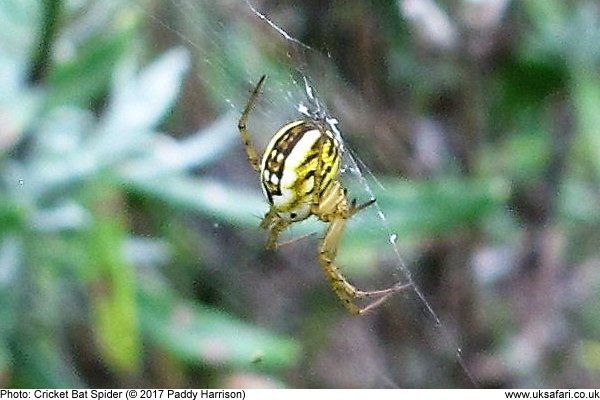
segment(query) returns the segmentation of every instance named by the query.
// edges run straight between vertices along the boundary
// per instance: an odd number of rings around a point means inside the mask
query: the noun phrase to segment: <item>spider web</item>
[[[260,102],[264,106],[257,106],[253,112],[251,125],[256,126],[259,119],[261,130],[253,129],[253,135],[257,134],[255,146],[261,150],[272,133],[285,123],[301,114],[326,121],[345,147],[343,165],[342,178],[350,183],[352,195],[358,190],[366,200],[377,197],[371,183],[375,183],[381,191],[386,189],[347,144],[337,121],[330,113],[315,88],[327,86],[329,81],[337,78],[330,68],[326,56],[296,38],[248,0],[240,1],[226,1],[218,6],[213,2],[202,0],[168,0],[179,12],[180,23],[185,24],[185,31],[173,28],[171,24],[139,4],[156,25],[177,37],[191,52],[206,73],[197,76],[209,90],[215,101],[223,105],[223,112],[230,111],[240,112],[247,98],[249,88],[266,72],[268,77]],[[391,272],[395,279],[411,285],[410,291],[415,295],[417,304],[434,327],[440,341],[437,346],[446,352],[451,351],[468,380],[475,386],[477,385],[463,357],[461,348],[447,326],[442,321],[415,280],[399,248],[398,237],[378,202],[356,216],[360,223],[376,220],[377,224],[372,226],[380,240],[384,240],[393,260]],[[272,56],[263,54],[264,48],[249,40],[245,42],[231,42],[231,37],[224,36],[225,30],[221,20],[205,18],[214,11],[217,15],[228,7],[230,12],[244,14],[244,22],[239,25],[243,30],[246,23],[256,25],[258,20],[275,40],[281,41],[287,53],[278,63],[287,61],[285,74],[263,70],[265,64],[258,60]],[[247,61],[245,70],[237,70],[226,62],[227,57],[242,57]],[[319,231],[324,228],[309,222],[306,228],[293,229],[294,234]],[[391,377],[384,377],[387,385],[397,385]],[[216,57],[215,53],[227,54],[225,58]],[[235,120],[231,126],[235,128]]]
[[[330,115],[324,104],[320,101],[313,87],[306,76],[303,75],[306,95],[310,108],[301,103],[298,108],[299,112],[317,120],[324,120],[343,146],[342,150],[344,157],[342,175],[349,173],[357,178],[362,188],[368,195],[370,199],[376,199],[375,193],[365,174],[377,184],[381,189],[386,190],[384,186],[377,179],[368,167],[352,149],[346,145],[342,134],[338,126],[339,121]],[[467,366],[463,356],[461,347],[453,345],[455,342],[450,333],[416,282],[401,253],[398,244],[398,235],[394,233],[386,216],[379,204],[375,202],[372,206],[376,209],[376,214],[387,237],[389,245],[393,251],[397,269],[401,272],[409,286],[424,307],[427,314],[432,320],[446,341],[456,348],[456,358],[470,382],[477,386],[475,379]],[[288,41],[288,34],[280,28],[277,29]],[[267,20],[271,26],[275,24],[271,21]],[[308,45],[302,45],[306,48],[312,50]],[[292,38],[294,43],[299,42]],[[267,19],[263,15],[261,19]]]

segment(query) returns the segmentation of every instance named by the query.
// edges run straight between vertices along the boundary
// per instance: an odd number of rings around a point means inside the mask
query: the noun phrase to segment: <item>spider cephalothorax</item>
[[[247,119],[265,79],[263,75],[254,89],[241,116],[238,125],[250,164],[260,174],[263,190],[271,207],[259,225],[269,231],[266,247],[272,249],[276,248],[279,234],[291,224],[305,219],[313,215],[329,225],[324,237],[320,241],[318,252],[318,259],[334,291],[351,313],[362,314],[383,303],[388,297],[409,285],[397,285],[383,290],[365,291],[359,290],[349,283],[334,264],[338,245],[347,220],[358,212],[374,203],[374,199],[357,206],[356,200],[348,201],[346,190],[339,181],[339,177],[342,154],[342,146],[338,139],[328,128],[325,122],[310,118],[293,121],[285,125],[277,131],[267,146],[261,161],[252,143],[247,127]],[[362,308],[355,304],[355,300],[364,298],[377,298]]]

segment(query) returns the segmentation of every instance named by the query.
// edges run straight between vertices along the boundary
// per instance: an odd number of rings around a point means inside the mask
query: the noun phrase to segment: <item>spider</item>
[[[260,223],[261,228],[268,230],[267,249],[276,249],[278,236],[291,224],[313,216],[325,223],[329,224],[324,236],[320,239],[318,249],[318,260],[334,292],[352,314],[362,315],[382,304],[393,294],[411,285],[396,285],[387,289],[367,291],[359,290],[346,279],[335,264],[337,249],[347,220],[360,211],[373,204],[375,199],[357,205],[356,199],[348,201],[346,188],[339,182],[342,146],[323,121],[311,118],[296,120],[285,125],[277,131],[266,148],[261,161],[253,145],[247,126],[248,117],[255,103],[266,76],[263,75],[253,90],[238,122],[238,126],[248,159],[251,165],[260,175],[263,191],[270,205],[269,209]],[[362,308],[354,302],[361,299],[374,299]]]

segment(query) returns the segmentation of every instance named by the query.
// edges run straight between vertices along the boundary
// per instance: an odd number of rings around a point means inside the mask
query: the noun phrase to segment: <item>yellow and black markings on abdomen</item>
[[[317,123],[309,120],[299,120],[283,126],[273,137],[267,147],[262,159],[261,176],[264,191],[269,203],[279,210],[284,211],[293,210],[306,203],[310,203],[314,188],[314,180],[319,164],[319,154],[321,158],[321,179],[319,191],[320,197],[336,178],[339,171],[341,159],[339,152],[339,146],[334,136]]]

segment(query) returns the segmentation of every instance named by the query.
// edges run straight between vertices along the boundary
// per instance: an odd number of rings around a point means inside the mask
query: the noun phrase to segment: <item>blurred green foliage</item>
[[[600,142],[599,7],[592,1],[575,1],[571,7],[560,1],[365,2],[264,6],[310,46],[327,49],[328,58],[302,60],[280,46],[281,38],[241,2],[65,1],[7,0],[0,3],[0,326],[0,387],[147,386],[388,386],[469,386],[451,348],[460,343],[469,369],[481,384],[492,386],[590,386],[600,374],[600,283],[598,272]],[[331,102],[350,143],[374,170],[375,179],[369,181],[386,216],[385,225],[372,209],[350,224],[339,259],[351,277],[364,282],[388,282],[384,271],[400,272],[388,242],[394,233],[417,278],[457,339],[448,342],[419,311],[423,304],[392,303],[375,317],[349,321],[317,270],[314,239],[269,256],[261,250],[263,235],[256,226],[266,207],[239,143],[236,120],[251,83],[262,73],[270,75],[264,97],[275,96],[255,111],[258,143],[268,138],[274,114],[293,111],[298,101],[288,80],[296,68],[313,73],[320,93]],[[361,176],[347,175],[350,194],[365,195]],[[311,222],[292,231],[294,235],[319,231],[323,226]],[[440,31],[427,31],[432,20]],[[430,9],[410,9],[422,3]]]
[[[16,1],[0,5],[0,18],[8,23],[2,33],[2,104],[0,108],[2,119],[2,178],[0,276],[1,319],[0,340],[0,383],[12,386],[56,387],[83,386],[87,384],[75,366],[78,355],[69,356],[69,335],[83,335],[75,341],[95,349],[107,371],[124,384],[132,384],[140,375],[152,345],[175,359],[227,368],[250,370],[278,369],[295,361],[299,346],[291,339],[276,336],[207,306],[189,305],[190,301],[174,294],[157,269],[168,257],[168,251],[159,246],[158,255],[148,251],[162,243],[161,239],[141,238],[132,231],[126,196],[131,190],[164,200],[165,204],[189,206],[184,197],[195,199],[194,192],[188,195],[187,188],[218,191],[221,185],[201,181],[190,174],[188,169],[201,167],[232,144],[234,125],[217,127],[218,136],[208,130],[195,133],[180,143],[164,143],[158,126],[173,107],[189,64],[188,52],[180,48],[168,51],[141,69],[136,65],[140,59],[133,46],[140,34],[138,6],[123,4],[116,14],[138,14],[92,27],[80,44],[68,43],[69,32],[58,32],[57,42],[76,47],[65,62],[42,60],[49,67],[41,85],[32,85],[26,72],[31,70],[44,9],[40,2]],[[187,157],[175,159],[180,165],[164,166],[158,156],[166,149]],[[191,208],[208,211],[208,193],[191,204]],[[139,268],[140,263],[153,267],[149,272]],[[78,10],[61,9],[67,15]],[[59,7],[71,7],[58,1]]]

